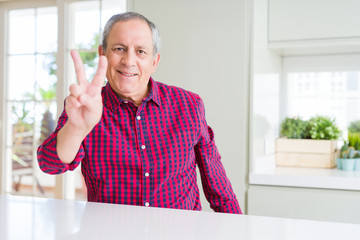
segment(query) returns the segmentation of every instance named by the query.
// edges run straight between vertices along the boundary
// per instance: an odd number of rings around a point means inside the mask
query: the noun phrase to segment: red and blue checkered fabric
[[[101,120],[93,129],[84,140],[75,159],[69,164],[62,163],[56,152],[56,138],[58,132],[68,119],[65,110],[60,117],[56,130],[38,147],[38,160],[40,168],[46,173],[53,174],[59,174],[76,168],[81,162],[82,172],[86,183],[88,195],[88,201],[171,208],[201,210],[201,206],[197,182],[196,165],[198,165],[205,195],[212,209],[218,212],[241,213],[240,207],[224,169],[214,139],[213,130],[206,124],[204,104],[199,96],[183,89],[163,84],[150,79],[150,85],[151,89],[148,97],[143,100],[141,105],[137,107],[131,102],[124,101],[114,93],[109,84],[103,87],[102,94],[104,107]]]

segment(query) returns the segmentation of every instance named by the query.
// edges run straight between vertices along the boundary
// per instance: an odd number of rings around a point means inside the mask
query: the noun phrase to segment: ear
[[[157,66],[160,60],[160,53],[157,53],[153,60],[153,72],[155,72]]]
[[[104,49],[103,49],[102,45],[99,45],[98,50],[99,56],[105,55]]]

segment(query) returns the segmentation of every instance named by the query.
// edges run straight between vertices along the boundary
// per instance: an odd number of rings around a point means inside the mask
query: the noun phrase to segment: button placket
[[[143,128],[145,128],[145,122],[142,122],[142,109],[144,108],[144,104],[138,108],[136,113],[134,117],[136,127],[138,131],[138,137],[140,145],[140,149],[142,158],[143,176],[144,180],[143,185],[143,203],[145,207],[149,207],[150,205],[150,184],[149,180],[150,180],[149,176],[150,176],[148,169],[149,165],[148,154],[146,150],[148,146],[146,140],[146,132],[143,131]]]

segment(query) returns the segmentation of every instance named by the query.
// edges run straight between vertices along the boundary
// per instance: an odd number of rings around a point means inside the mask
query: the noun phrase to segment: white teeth
[[[135,76],[137,74],[128,74],[121,72],[120,71],[121,74],[129,77],[131,76]]]

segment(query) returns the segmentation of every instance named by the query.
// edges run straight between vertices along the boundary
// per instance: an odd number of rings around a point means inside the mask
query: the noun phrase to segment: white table
[[[133,239],[146,240],[150,239],[163,240],[182,239],[180,240],[202,239],[211,240],[215,239],[260,240],[286,240],[291,239],[298,240],[302,239],[307,240],[347,240],[360,240],[360,225],[276,218],[191,211],[145,207],[75,201],[36,198],[5,195],[0,195],[0,239],[13,240],[19,239],[23,240],[30,239],[72,239],[83,240],[97,239],[101,240],[112,239]]]

